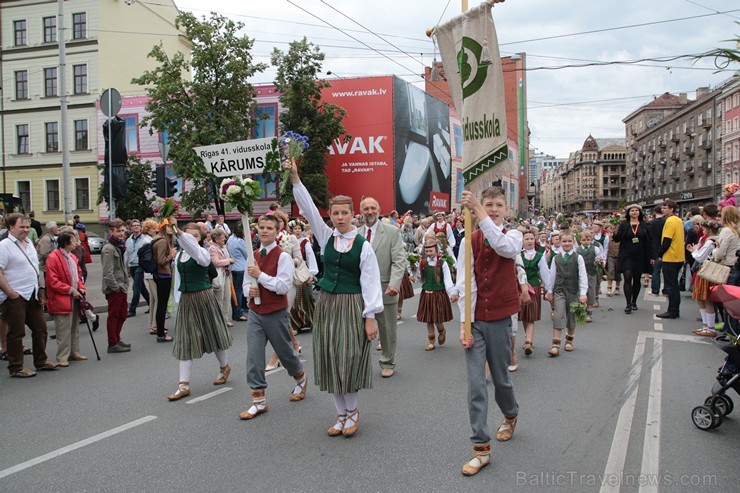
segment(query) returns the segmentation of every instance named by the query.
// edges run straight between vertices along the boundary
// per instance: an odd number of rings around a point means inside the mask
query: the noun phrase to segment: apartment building
[[[143,2],[111,0],[69,0],[64,2],[63,24],[58,15],[58,2],[54,0],[0,0],[0,75],[2,79],[2,93],[0,97],[0,142],[2,149],[2,192],[20,197],[24,211],[34,210],[40,221],[64,221],[62,156],[60,71],[65,70],[68,108],[68,133],[66,143],[70,152],[72,187],[72,214],[79,214],[84,222],[99,222],[99,210],[96,204],[101,177],[98,168],[100,150],[98,98],[106,88],[114,87],[124,96],[143,94],[143,88],[131,84],[131,80],[156,64],[146,56],[160,42],[168,53],[182,52],[189,58],[191,45],[174,25],[178,11],[173,1]],[[58,40],[64,31],[67,64],[60,66]],[[139,119],[131,119],[132,129]]]

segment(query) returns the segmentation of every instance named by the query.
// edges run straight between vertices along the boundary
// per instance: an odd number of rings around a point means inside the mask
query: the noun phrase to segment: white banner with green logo
[[[453,102],[461,118],[464,142],[462,154],[463,174],[466,189],[477,192],[489,187],[496,180],[515,172],[515,168],[508,158],[506,114],[502,69],[497,38],[491,14],[492,5],[486,2],[434,29],[432,33],[438,43]]]

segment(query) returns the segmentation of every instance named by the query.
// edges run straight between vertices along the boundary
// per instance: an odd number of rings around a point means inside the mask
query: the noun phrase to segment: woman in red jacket
[[[72,233],[64,232],[59,234],[57,242],[58,248],[51,253],[47,259],[46,268],[47,312],[54,316],[57,343],[58,343],[57,358],[60,367],[69,367],[69,360],[82,361],[88,359],[79,353],[79,325],[76,317],[79,310],[79,299],[86,291],[77,258],[71,253],[77,246],[77,237]]]

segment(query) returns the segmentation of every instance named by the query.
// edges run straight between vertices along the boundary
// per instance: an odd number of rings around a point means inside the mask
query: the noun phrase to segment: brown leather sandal
[[[342,431],[342,433],[345,437],[349,437],[355,434],[359,427],[359,411],[356,407],[355,409],[345,411],[347,412],[346,419],[347,421],[351,420],[354,424],[348,427],[345,420],[345,425]]]
[[[438,330],[439,334],[437,339],[440,346],[444,344],[446,341],[446,329],[442,328]]]
[[[303,400],[305,398],[307,390],[307,377],[305,376],[305,372],[302,372],[296,380],[296,385],[293,391],[290,395],[290,401],[294,402]],[[294,391],[300,387],[300,391],[297,393]]]
[[[179,382],[177,391],[167,396],[168,400],[175,401],[181,399],[190,395],[189,382],[185,381],[183,382]]]
[[[341,424],[341,428],[339,429],[336,428],[336,424],[327,430],[327,434],[330,436],[339,436],[343,434],[344,424],[345,426],[347,416],[344,414],[337,416],[337,424]]]
[[[466,463],[462,468],[462,474],[466,476],[472,476],[478,473],[483,468],[490,464],[491,460],[491,453],[490,444],[473,444],[473,458]]]
[[[557,338],[553,338],[552,342],[552,346],[550,350],[548,350],[548,354],[552,357],[556,357],[558,356],[560,351],[561,339]]]
[[[429,343],[424,349],[426,350],[424,351],[430,351],[435,349],[435,344],[434,346],[435,340],[435,336],[433,335],[428,335],[428,339]]]
[[[525,342],[522,347],[523,350],[525,355],[528,356],[532,354],[533,352],[533,345],[532,341],[526,341],[525,339]]]
[[[213,385],[222,385],[226,383],[229,377],[232,370],[231,366],[228,363],[225,367],[221,367],[218,375],[216,379],[214,380]]]
[[[572,352],[574,349],[573,341],[575,336],[571,335],[566,335],[565,340],[564,350],[567,352]]]

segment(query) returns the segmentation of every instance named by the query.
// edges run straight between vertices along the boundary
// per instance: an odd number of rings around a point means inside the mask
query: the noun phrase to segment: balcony
[[[680,141],[680,137],[678,133],[676,133],[671,135],[671,139],[674,142],[678,142]]]
[[[684,145],[683,150],[684,153],[690,156],[693,156],[695,152],[694,150],[694,146],[693,144],[691,145]]]
[[[704,128],[709,128],[712,126],[712,122],[711,119],[707,118],[708,119],[704,119],[701,125]]]
[[[639,155],[640,157],[644,157],[646,156],[646,152],[645,150],[641,150],[640,152],[639,150]]]
[[[658,145],[661,148],[666,148],[666,142],[663,140],[659,140]]]
[[[679,156],[678,152],[673,152],[673,150],[670,154],[670,159],[673,161],[677,161],[679,160]]]
[[[686,172],[689,176],[693,176],[695,172],[694,166],[689,166]]]
[[[666,165],[667,162],[665,158],[664,157],[659,160],[659,164],[664,165]]]
[[[712,140],[708,138],[705,142],[701,145],[702,149],[708,150],[712,148]]]

